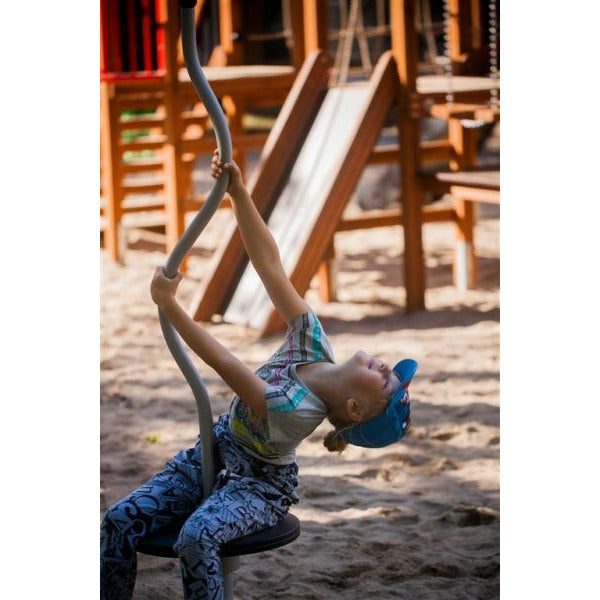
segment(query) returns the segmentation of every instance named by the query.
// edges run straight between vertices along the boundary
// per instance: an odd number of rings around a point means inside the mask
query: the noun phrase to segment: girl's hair
[[[341,452],[345,449],[348,444],[347,443],[340,434],[340,432],[336,430],[332,430],[326,434],[323,443],[326,448],[331,452]]]
[[[341,453],[347,446],[348,444],[341,435],[341,432],[349,429],[358,424],[344,415],[328,413],[328,421],[336,428],[327,433],[323,441],[323,445],[331,452],[337,452]],[[385,409],[365,415],[364,420],[368,420],[382,413]]]

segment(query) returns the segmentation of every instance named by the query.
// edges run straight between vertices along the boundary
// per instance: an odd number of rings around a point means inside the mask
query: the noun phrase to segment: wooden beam
[[[439,171],[433,176],[440,181],[452,186],[461,186],[499,191],[500,187],[500,170],[499,165],[496,167],[482,166],[467,170],[453,171]]]
[[[318,272],[319,286],[318,284],[319,295],[322,301],[327,303],[332,302],[336,299],[336,277],[335,252],[334,239],[332,238],[325,254],[318,268]]]
[[[121,214],[137,213],[142,212],[160,211],[164,216],[164,206],[165,202],[163,194],[159,194],[151,198],[139,198],[131,197],[124,199],[121,205]],[[182,205],[185,213],[192,212],[196,213],[205,205],[207,194],[202,194],[193,198],[186,198]],[[218,208],[221,209],[232,209],[232,204],[229,194],[225,194]],[[102,197],[101,199],[100,214],[106,215],[106,203]]]
[[[117,124],[119,116],[115,106],[114,97],[114,87],[112,83],[101,82],[100,86],[101,114],[101,142],[102,164],[103,190],[105,201],[105,207],[106,227],[104,239],[105,248],[112,260],[120,260],[119,234],[119,228],[122,212],[121,208],[122,194],[120,183],[121,179],[120,167],[121,163],[121,156],[117,138]]]
[[[404,213],[403,230],[404,234],[405,262],[406,312],[425,308],[425,269],[422,242],[422,191],[419,186],[417,175],[419,160],[420,134],[420,121],[418,113],[414,108],[416,89],[416,70],[418,62],[414,11],[415,3],[411,0],[398,0],[390,3],[390,20],[392,47],[400,80],[398,122],[403,149],[400,158],[401,182],[401,195]]]
[[[452,118],[459,119],[481,120],[485,122],[494,122],[499,120],[501,111],[497,108],[493,108],[485,104],[479,104],[457,103],[449,104],[445,103],[443,104],[435,104],[426,109],[426,114],[438,119],[448,120]]]
[[[169,0],[159,0],[167,5],[163,5],[167,20],[167,28],[165,32],[165,55],[167,67],[167,75],[165,89],[165,103],[166,119],[164,128],[166,139],[163,149],[164,171],[165,184],[164,188],[167,247],[167,252],[171,251],[176,245],[184,231],[183,191],[185,187],[182,180],[181,165],[180,126],[179,119],[180,115],[178,93],[179,84],[177,58],[177,43],[180,36],[180,20],[179,5]],[[182,270],[185,270],[185,264],[182,264]]]
[[[154,159],[146,159],[129,162],[123,162],[121,168],[123,174],[147,172],[154,172],[158,174],[162,174],[163,170],[162,160],[159,158]]]
[[[421,141],[419,147],[419,159],[420,163],[447,161],[451,159],[453,155],[453,146],[446,140],[430,140],[426,141]]]
[[[307,55],[304,41],[305,37],[303,6],[303,0],[289,0],[289,10],[290,24],[292,39],[292,47],[291,52],[293,59],[293,63],[296,69],[300,69]]]
[[[124,199],[122,205],[122,214],[130,214],[144,212],[160,211],[164,215],[164,205],[165,203],[163,195],[157,195],[152,198],[132,198]]]
[[[463,52],[464,38],[463,28],[461,26],[461,0],[445,0],[447,3],[449,14],[449,23],[447,24],[448,30],[448,50],[450,58],[452,62],[459,62],[461,56]]]
[[[119,131],[137,129],[149,129],[163,126],[165,121],[165,115],[150,115],[128,118],[121,117],[118,122]]]
[[[148,183],[142,183],[135,181],[131,181],[122,183],[123,195],[134,194],[152,194],[160,192],[164,189],[165,184],[163,181],[159,181]]]
[[[200,195],[186,199],[184,203],[185,208],[186,212],[197,212],[203,207],[205,203],[207,198],[207,194],[200,194]],[[226,193],[220,203],[218,207],[220,209],[232,209],[232,203],[230,195]]]
[[[492,204],[500,204],[500,190],[493,190],[475,187],[453,186],[450,187],[450,193],[454,196],[459,197],[466,201],[487,203]]]
[[[228,56],[228,64],[237,65],[243,63],[243,44],[238,38],[242,23],[242,6],[240,0],[219,0],[219,16],[220,38],[220,44]]]
[[[118,146],[121,152],[131,151],[154,150],[162,149],[167,141],[167,136],[162,135],[158,136],[147,136],[128,142],[120,142]]]
[[[313,52],[317,50],[328,50],[327,39],[327,31],[328,27],[327,18],[327,4],[326,0],[303,0],[303,16],[305,55],[308,56]]]
[[[453,264],[453,280],[456,287],[461,291],[463,291],[474,286],[477,280],[477,261],[474,249],[474,233],[475,217],[474,204],[465,200],[465,198],[453,195],[452,197],[453,205],[457,215],[455,230],[456,243],[455,244],[455,254]]]
[[[435,173],[419,171],[419,181],[422,188],[430,192],[441,194],[450,193],[453,187],[460,187],[466,190],[485,190],[499,192],[499,177],[495,177],[494,173],[499,176],[499,172],[493,172],[481,170],[472,170],[474,171],[434,172]],[[472,194],[465,192],[471,199]]]
[[[235,147],[240,150],[257,149],[263,148],[270,135],[266,133],[259,133],[255,134],[240,134],[232,135],[232,142]],[[211,137],[203,137],[194,139],[182,139],[181,144],[182,152],[190,152],[199,154],[206,153],[212,153],[216,146],[216,140]]]
[[[446,140],[432,140],[420,142],[420,162],[435,162],[449,160],[453,155],[453,146]],[[369,158],[369,164],[385,164],[394,163],[400,160],[401,156],[401,146],[398,144],[388,144],[375,147],[372,152]]]
[[[134,93],[131,93],[127,95],[122,93],[122,87],[121,82],[117,82],[114,84],[116,89],[115,98],[115,103],[117,110],[121,111],[141,109],[153,110],[159,105],[164,103],[164,95],[163,93],[143,91],[138,94]]]
[[[454,148],[455,159],[450,162],[450,168],[457,171],[461,169],[470,168],[475,166],[477,159],[477,130],[463,127],[458,118],[451,118],[448,124],[448,132],[449,140]]]
[[[458,217],[455,230],[456,236],[455,259],[453,265],[453,278],[455,286],[459,289],[466,289],[469,285],[473,285],[477,279],[477,264],[473,239],[473,230],[475,223],[475,216],[473,204],[458,196],[453,196],[453,203]],[[454,145],[455,159],[450,162],[450,168],[455,171],[475,166],[477,158],[477,145],[478,135],[476,130],[463,127],[459,119],[451,118],[448,123],[448,132],[449,140]]]
[[[416,90],[418,94],[418,99],[420,104],[421,116],[428,116],[430,107],[434,104],[444,104],[450,86],[454,96],[454,103],[477,104],[481,105],[489,103],[490,90],[495,89],[499,92],[500,88],[499,82],[488,77],[476,76],[453,76],[450,83],[445,75],[422,75],[417,78]]]
[[[470,45],[473,50],[477,50],[481,48],[482,43],[481,24],[481,19],[480,0],[470,0],[471,31]]]
[[[400,207],[391,209],[367,211],[364,215],[355,215],[342,219],[338,224],[335,232],[342,232],[365,229],[395,226],[402,226],[404,222],[404,216]],[[423,223],[452,222],[456,222],[456,214],[454,209],[443,206],[429,205],[423,208],[423,212],[422,219]]]
[[[356,215],[345,217],[339,222],[336,228],[336,232],[341,232],[390,226],[403,225],[403,216],[400,208],[368,211],[364,214]]]

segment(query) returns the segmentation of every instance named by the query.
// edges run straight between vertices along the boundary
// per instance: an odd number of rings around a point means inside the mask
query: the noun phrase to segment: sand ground
[[[417,359],[421,367],[412,386],[412,429],[401,443],[377,451],[350,447],[340,455],[328,453],[321,444],[328,427],[324,424],[298,447],[301,503],[292,509],[302,522],[301,538],[280,550],[242,558],[236,575],[235,599],[432,599],[477,599],[499,598],[499,210],[483,205],[475,230],[480,276],[478,288],[461,294],[452,287],[451,270],[454,234],[451,224],[428,224],[424,229],[427,271],[427,310],[405,316],[402,283],[402,243],[400,227],[337,234],[336,247],[339,258],[339,301],[326,305],[319,301],[314,282],[306,297],[320,316],[340,362],[360,348],[390,362],[407,355]],[[192,446],[198,429],[194,400],[163,342],[154,305],[148,292],[153,267],[166,261],[162,246],[132,230],[123,264],[114,264],[101,251],[101,510],[148,479],[180,448]],[[150,600],[182,598],[178,564],[175,560],[140,556],[135,598]],[[259,340],[253,331],[227,324],[211,323],[206,328],[253,369],[278,346],[279,336]],[[180,294],[183,304],[190,301],[229,213],[219,211],[195,249]],[[214,417],[226,411],[232,394],[211,369],[195,360],[213,399]]]

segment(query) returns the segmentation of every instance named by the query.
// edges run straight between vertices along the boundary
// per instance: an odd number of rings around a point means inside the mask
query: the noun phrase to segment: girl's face
[[[390,398],[400,385],[400,381],[396,374],[390,369],[388,365],[379,359],[360,351],[347,360],[346,366],[349,372],[353,387],[353,397],[358,403],[363,416],[363,420],[367,420],[381,414],[386,408]]]

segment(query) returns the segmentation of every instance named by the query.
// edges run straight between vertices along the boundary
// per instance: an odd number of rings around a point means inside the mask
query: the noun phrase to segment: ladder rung
[[[164,181],[144,182],[140,182],[128,181],[123,183],[122,187],[124,194],[138,194],[155,193],[163,190],[164,186]]]
[[[122,200],[120,209],[121,213],[135,213],[140,212],[161,210],[164,209],[164,198],[160,194],[149,198],[147,197],[131,196]],[[103,216],[105,214],[106,206],[105,198],[101,196],[100,201],[100,215]]]
[[[167,136],[146,136],[130,142],[119,142],[119,149],[123,151],[136,151],[162,148],[167,140]]]
[[[161,159],[148,159],[146,160],[139,160],[128,162],[124,162],[121,167],[121,172],[126,173],[162,172],[163,168],[163,163]]]
[[[132,213],[148,211],[164,210],[164,198],[160,195],[149,198],[139,198],[131,197],[127,199],[124,199],[121,205],[121,209],[123,213]]]
[[[181,111],[181,119],[186,119],[207,118],[208,114],[204,108],[202,105],[201,109]]]
[[[208,117],[193,116],[195,117],[187,117],[181,119],[181,124],[185,127],[192,125],[197,125],[205,129],[206,129]]]
[[[160,104],[164,104],[165,100],[163,93],[142,93],[130,96],[118,98],[115,103],[117,110],[123,111],[124,110],[147,109],[153,109]]]
[[[119,119],[118,125],[120,130],[137,129],[146,129],[155,127],[164,126],[166,118],[163,116],[156,116],[148,115],[133,118]]]

